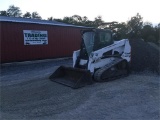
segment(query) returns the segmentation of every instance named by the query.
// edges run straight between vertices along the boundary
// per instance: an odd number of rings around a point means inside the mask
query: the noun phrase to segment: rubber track
[[[103,73],[105,71],[109,69],[119,63],[126,60],[122,59],[118,59],[116,60],[115,60],[112,62],[101,68],[95,72],[94,76],[94,80],[100,82],[109,81],[114,79],[119,78],[123,76],[127,76],[125,74],[118,76],[114,76],[116,77],[109,78],[105,80],[101,80],[101,76]]]

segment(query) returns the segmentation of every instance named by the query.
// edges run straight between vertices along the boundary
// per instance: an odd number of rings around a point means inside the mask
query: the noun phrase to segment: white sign
[[[24,38],[24,45],[44,45],[48,44],[48,35],[47,31],[43,31],[31,30],[23,30]]]

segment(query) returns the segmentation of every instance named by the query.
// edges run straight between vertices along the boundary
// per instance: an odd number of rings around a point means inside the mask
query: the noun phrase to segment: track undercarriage
[[[98,82],[110,81],[111,80],[126,76],[129,74],[129,66],[127,61],[123,59],[118,59],[114,61],[109,64],[108,64],[105,66],[97,70],[94,74],[94,80]]]

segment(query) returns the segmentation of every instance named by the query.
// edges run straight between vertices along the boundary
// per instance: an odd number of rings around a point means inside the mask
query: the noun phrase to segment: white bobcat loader
[[[113,41],[112,34],[110,30],[98,29],[92,29],[88,30],[83,30],[82,33],[82,41],[80,50],[74,51],[73,54],[73,67],[70,67],[60,66],[50,77],[51,80],[71,87],[74,88],[79,88],[84,86],[88,84],[92,84],[94,82],[92,81],[102,82],[111,80],[116,79],[129,74],[129,69],[131,58],[131,47],[128,39],[124,39],[119,41]]]

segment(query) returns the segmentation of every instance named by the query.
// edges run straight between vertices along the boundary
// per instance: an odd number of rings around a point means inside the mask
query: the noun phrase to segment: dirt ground
[[[75,90],[65,86],[52,82],[48,78],[54,71],[59,65],[67,65],[71,67],[72,63],[71,59],[66,59],[66,60],[24,64],[19,64],[5,65],[1,67],[1,77],[0,75],[1,82],[0,86],[1,94],[1,106],[1,120],[15,119],[16,120],[39,120],[43,119],[52,120],[95,120],[99,119],[108,120],[120,120],[156,120],[160,119],[160,80],[158,75],[148,72],[136,73],[132,73],[127,77],[112,81],[103,83],[95,83],[79,89]]]

